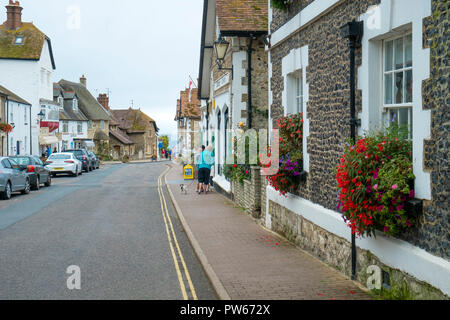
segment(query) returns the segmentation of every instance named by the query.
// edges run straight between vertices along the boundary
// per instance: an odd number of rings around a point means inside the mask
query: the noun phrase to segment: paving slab
[[[216,192],[198,195],[195,191],[195,183],[187,184],[187,193],[181,192],[179,184],[183,179],[181,166],[172,163],[166,178],[166,184],[188,235],[209,277],[222,299],[245,300],[363,300],[372,298],[354,282],[282,238],[258,225],[254,220],[232,202]]]

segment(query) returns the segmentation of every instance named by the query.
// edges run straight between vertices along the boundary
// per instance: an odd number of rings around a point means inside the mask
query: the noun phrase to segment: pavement
[[[10,201],[0,201],[0,300],[34,299],[65,300],[103,300],[107,299],[166,300],[179,300],[190,299],[209,300],[216,299],[216,294],[192,248],[174,209],[171,205],[167,191],[158,179],[168,167],[163,162],[110,165],[78,177],[60,176],[54,178],[51,188],[44,187],[27,195],[15,194]],[[69,266],[79,266],[81,288],[72,290],[67,285],[72,274],[66,272]]]
[[[183,181],[183,171],[181,165],[170,163],[172,168],[166,176],[166,183],[182,224],[195,251],[220,299],[247,300],[364,300],[372,299],[357,284],[311,255],[301,250],[283,238],[257,224],[254,220],[232,202],[216,192],[199,195],[195,192],[196,182],[185,182],[188,190],[186,194],[181,192],[180,185]]]

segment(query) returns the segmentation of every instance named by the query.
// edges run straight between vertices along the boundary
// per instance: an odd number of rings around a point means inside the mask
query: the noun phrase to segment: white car
[[[57,174],[70,174],[74,176],[82,175],[82,162],[77,159],[73,153],[52,153],[46,162],[45,165],[50,171],[54,178]]]

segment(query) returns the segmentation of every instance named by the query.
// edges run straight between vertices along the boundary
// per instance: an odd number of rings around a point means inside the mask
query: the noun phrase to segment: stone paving
[[[220,194],[213,192],[206,195],[198,195],[195,191],[195,183],[187,183],[188,187],[187,195],[180,191],[179,181],[183,179],[181,166],[172,164],[173,167],[167,175],[168,186],[171,190],[175,200],[206,258],[230,297],[234,300],[350,300],[371,299],[369,295],[360,289],[353,282],[310,255],[302,251],[293,245],[258,225],[246,213]]]

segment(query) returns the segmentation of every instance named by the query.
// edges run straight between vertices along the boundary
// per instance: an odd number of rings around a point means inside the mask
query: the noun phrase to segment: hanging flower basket
[[[9,132],[10,134],[13,130],[13,128],[10,124],[6,123],[0,123],[0,131],[2,131],[8,134]]]
[[[288,10],[290,5],[295,1],[293,0],[271,0],[272,6],[275,8],[283,10]]]
[[[279,141],[279,152],[280,156],[279,163],[279,169],[277,173],[267,177],[269,184],[282,195],[286,196],[288,192],[293,194],[300,183],[306,179],[306,174],[303,169],[303,156],[302,152],[303,132],[303,113],[293,115],[289,115],[277,121],[277,125],[279,129],[280,136]],[[260,155],[262,167],[270,167],[270,163],[264,164],[262,159],[264,155]]]
[[[338,201],[338,210],[342,210],[344,219],[354,234],[366,236],[375,235],[375,230],[380,230],[389,235],[398,235],[415,224],[417,217],[407,209],[410,200],[414,198],[414,191],[411,182],[415,179],[412,166],[412,145],[406,134],[395,126],[373,134],[369,134],[358,140],[356,144],[347,146],[338,166],[336,176],[339,190]]]

